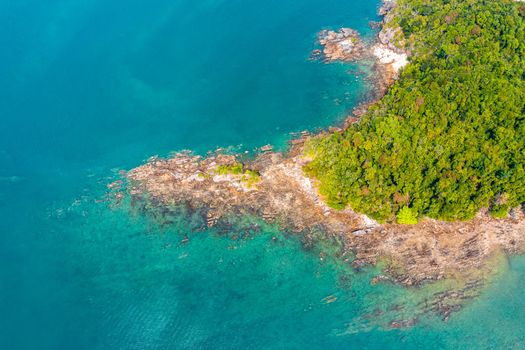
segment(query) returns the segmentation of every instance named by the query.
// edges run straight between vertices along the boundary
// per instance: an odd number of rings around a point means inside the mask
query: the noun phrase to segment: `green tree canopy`
[[[483,207],[490,207],[496,216],[505,216],[509,208],[525,202],[525,37],[524,4],[508,0],[398,0],[394,20],[387,25],[403,28],[398,42],[412,52],[411,63],[401,71],[400,78],[390,89],[386,96],[372,107],[359,123],[355,124],[342,133],[334,133],[313,139],[305,150],[314,156],[314,160],[305,168],[310,175],[320,180],[320,190],[331,206],[341,208],[350,205],[354,210],[365,213],[378,220],[395,220],[396,214],[405,215],[408,208],[418,215],[447,220],[470,219]]]

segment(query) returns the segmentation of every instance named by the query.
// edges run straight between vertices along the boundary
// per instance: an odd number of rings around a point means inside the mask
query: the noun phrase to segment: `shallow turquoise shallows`
[[[187,217],[166,228],[125,208],[110,208],[104,200],[105,185],[118,177],[118,171],[136,166],[155,153],[166,157],[172,150],[191,149],[201,154],[222,146],[242,153],[269,143],[283,150],[291,133],[325,127],[341,122],[351,108],[369,96],[368,67],[309,61],[317,32],[323,28],[353,27],[369,38],[374,37],[368,21],[376,21],[377,1],[353,0],[229,0],[144,0],[3,0],[0,7],[0,349],[422,349],[525,349],[525,258],[512,258],[477,300],[469,303],[446,323],[431,315],[424,315],[416,326],[403,330],[388,330],[388,321],[408,314],[424,292],[383,284],[373,286],[368,282],[376,270],[352,271],[336,259],[319,259],[319,252],[338,248],[326,242],[305,251],[299,238],[260,223],[259,229],[243,233],[189,232]]]

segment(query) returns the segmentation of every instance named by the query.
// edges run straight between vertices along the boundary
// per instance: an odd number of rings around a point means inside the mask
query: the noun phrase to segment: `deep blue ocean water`
[[[366,67],[308,61],[319,29],[352,26],[371,38],[368,22],[376,19],[377,1],[338,0],[200,1],[3,0],[0,7],[0,349],[446,349],[525,349],[525,258],[511,258],[479,298],[445,323],[431,317],[408,330],[387,330],[385,324],[395,316],[365,317],[397,304],[409,307],[425,292],[384,285],[370,286],[373,270],[355,273],[336,261],[318,259],[321,246],[305,252],[298,239],[269,226],[240,240],[213,232],[189,233],[184,220],[164,229],[145,218],[100,202],[107,184],[117,177],[118,170],[135,167],[154,154],[167,155],[172,151],[191,149],[202,154],[219,146],[249,151],[268,143],[283,149],[291,133],[338,123],[371,90],[366,81]],[[181,244],[182,236],[189,235],[189,243]]]

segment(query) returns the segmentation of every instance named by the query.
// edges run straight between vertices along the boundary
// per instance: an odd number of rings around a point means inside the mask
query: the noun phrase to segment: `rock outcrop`
[[[338,31],[324,30],[318,34],[318,40],[322,47],[322,53],[326,61],[352,61],[360,59],[364,57],[366,53],[366,47],[359,37],[359,34],[355,30],[347,28],[342,28]]]
[[[165,213],[183,208],[185,212],[195,214],[203,219],[193,229],[200,229],[223,225],[231,228],[231,219],[246,216],[256,216],[270,223],[278,223],[281,229],[302,234],[307,240],[313,232],[322,232],[326,235],[343,238],[345,248],[353,258],[348,261],[357,268],[380,261],[386,262],[385,272],[392,281],[408,286],[419,285],[425,282],[460,276],[475,276],[493,254],[500,252],[511,253],[522,252],[525,248],[525,221],[523,211],[515,210],[512,216],[499,220],[493,219],[486,213],[481,213],[473,220],[466,222],[444,222],[426,219],[416,225],[379,224],[363,215],[358,214],[349,209],[335,210],[325,205],[315,189],[315,184],[303,174],[302,168],[309,160],[299,156],[301,145],[297,144],[288,157],[278,153],[266,152],[243,166],[257,175],[256,181],[248,182],[245,174],[218,174],[217,169],[239,163],[235,156],[218,154],[203,158],[187,153],[181,153],[170,159],[154,159],[142,166],[132,170],[127,174],[130,184],[128,190],[134,202],[146,212]]]

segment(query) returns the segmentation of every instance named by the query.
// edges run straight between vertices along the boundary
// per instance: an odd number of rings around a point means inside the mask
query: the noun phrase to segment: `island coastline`
[[[281,229],[302,234],[306,245],[316,231],[320,231],[329,236],[343,238],[345,252],[349,252],[347,262],[356,269],[386,261],[385,272],[370,283],[391,282],[407,286],[419,286],[429,282],[451,278],[463,279],[465,288],[480,287],[485,275],[479,272],[486,268],[490,258],[497,254],[517,254],[525,252],[525,216],[521,208],[513,208],[505,219],[493,219],[485,208],[473,220],[449,222],[426,218],[413,225],[377,222],[348,208],[339,210],[329,207],[319,193],[317,181],[306,175],[303,169],[310,161],[305,145],[313,136],[306,133],[302,137],[293,140],[286,154],[274,152],[267,146],[252,160],[245,161],[236,156],[214,152],[203,158],[188,152],[181,152],[169,159],[151,158],[148,163],[132,170],[125,175],[129,183],[127,190],[134,204],[146,213],[170,212],[183,210],[199,214],[202,219],[195,228],[231,226],[232,217],[255,216],[270,224],[277,224]],[[400,70],[408,61],[409,53],[403,52],[390,42],[395,32],[385,30],[385,23],[393,18],[390,14],[396,3],[392,1],[385,1],[380,12],[383,17],[383,27],[376,42],[370,47],[359,45],[358,51],[350,50],[348,59],[330,49],[327,61],[360,59],[374,55],[377,61],[374,99],[356,108],[354,113],[347,118],[343,128],[332,128],[328,133],[338,132],[359,121],[360,114],[378,101],[397,78]],[[344,29],[343,34],[355,38],[356,33]],[[451,310],[437,310],[447,317]],[[335,38],[346,43],[347,37]],[[324,32],[323,37],[331,36],[330,32]],[[121,192],[117,192],[118,199],[123,196]]]

